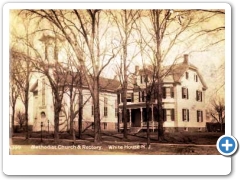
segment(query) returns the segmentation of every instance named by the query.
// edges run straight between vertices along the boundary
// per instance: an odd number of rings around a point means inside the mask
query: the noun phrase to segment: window
[[[197,122],[203,122],[203,111],[197,110]]]
[[[118,115],[118,104],[116,99],[115,101],[115,117],[119,116]]]
[[[183,87],[182,90],[182,99],[188,99],[189,98],[188,95],[188,88]]]
[[[189,73],[187,71],[185,74],[186,79],[190,78],[189,77]]]
[[[197,90],[196,93],[196,100],[202,102],[202,92]]]
[[[141,96],[142,98],[142,102],[146,101],[145,100],[145,93],[146,92],[142,91],[142,96]]]
[[[174,121],[175,119],[175,110],[173,109],[163,109],[163,120],[166,121]]]
[[[117,101],[119,105],[121,101],[122,102],[121,100],[120,102],[121,94],[117,94]]]
[[[127,102],[133,102],[134,100],[134,94],[132,93],[127,93],[127,97],[125,98],[127,98]]]
[[[106,98],[104,98],[104,117],[107,117],[108,115],[108,108],[107,110],[108,103],[108,99]]]
[[[143,76],[141,74],[140,78],[140,82],[142,85],[143,81]]]
[[[59,116],[62,117],[66,116],[65,115],[64,110],[62,107],[60,113],[59,111]]]
[[[107,123],[105,121],[103,124],[104,129],[107,129]]]
[[[144,80],[145,83],[148,82],[148,75],[145,75]]]
[[[42,106],[46,105],[45,104],[45,79],[42,79]]]
[[[175,110],[173,109],[171,109],[171,120],[174,121],[175,119]]]
[[[140,79],[140,83],[142,84],[148,82],[148,75],[142,76],[141,74]]]
[[[163,87],[163,88],[162,92],[163,96],[164,99],[168,97],[171,98],[169,97],[174,98],[174,91],[173,87]]]
[[[195,73],[194,75],[194,81],[197,82],[198,82],[198,77]]]
[[[78,99],[80,107],[84,106],[83,105],[83,95],[82,94],[78,94],[79,98]]]
[[[182,120],[185,121],[189,121],[189,110],[187,109],[182,109]]]
[[[34,91],[33,94],[34,97],[38,96],[38,91]]]
[[[94,116],[94,108],[93,99],[91,102],[91,115]]]

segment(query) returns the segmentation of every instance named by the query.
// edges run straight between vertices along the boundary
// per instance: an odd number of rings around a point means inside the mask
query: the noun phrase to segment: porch
[[[145,107],[141,106],[140,107],[135,105],[136,106],[128,106],[127,109],[127,129],[130,129],[131,131],[135,129],[147,129],[147,117],[149,120],[149,126],[150,130],[154,130],[153,131],[158,128],[158,122],[154,120],[157,119],[157,112],[155,106],[154,108],[154,104],[150,105],[150,106],[147,113],[147,111]],[[119,112],[119,128],[120,130],[124,128],[124,124],[122,121],[122,110],[120,107]]]
[[[149,128],[154,130],[158,128],[158,122],[156,121],[149,121]],[[147,129],[147,122],[142,122],[142,124],[138,127],[141,127],[141,129]],[[127,124],[127,129],[130,129],[131,127],[135,127],[129,122]],[[124,127],[124,123],[120,123],[119,126],[120,129],[123,129]]]

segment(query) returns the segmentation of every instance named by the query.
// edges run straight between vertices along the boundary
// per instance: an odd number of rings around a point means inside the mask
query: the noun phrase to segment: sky
[[[208,87],[206,94],[207,100],[218,92],[219,92],[220,96],[224,96],[224,87],[219,91],[219,87],[221,87],[224,82],[225,52],[225,40],[211,46],[211,42],[216,42],[219,40],[225,39],[224,34],[224,30],[218,31],[201,36],[197,38],[188,38],[193,36],[189,36],[201,30],[209,29],[213,29],[221,26],[225,26],[225,14],[221,14],[212,17],[205,21],[194,25],[182,33],[177,43],[171,50],[163,61],[163,65],[168,65],[173,63],[176,57],[181,57],[176,61],[180,63],[183,59],[183,54],[189,54],[189,62],[199,68],[199,71],[202,75]],[[153,53],[148,47],[149,56],[140,53],[140,49],[137,43],[139,38],[139,35],[137,31],[133,31],[133,32],[129,39],[128,55],[129,65],[129,73],[134,72],[135,66],[138,65],[142,68],[143,62],[147,64],[150,63],[149,58],[153,58]],[[104,34],[101,44],[102,53],[106,49],[114,46],[110,45],[113,42],[119,46],[121,45],[120,41],[121,41],[116,24],[107,24],[105,20],[100,26],[100,35],[106,32],[107,36]],[[26,24],[23,24],[25,17],[18,15],[16,11],[11,11],[10,14],[10,36],[12,33],[20,37],[26,35]],[[172,18],[173,23],[167,28],[166,33],[171,35],[166,35],[161,46],[162,52],[164,54],[164,49],[168,48],[171,41],[175,34],[170,34],[174,31],[181,27],[178,21],[178,10],[173,10]],[[154,47],[154,43],[150,34],[152,33],[152,25],[149,16],[141,19],[143,23],[139,24],[144,39],[149,42],[150,47]],[[121,55],[117,55],[102,72],[102,76],[113,78],[115,75],[116,65],[121,63]],[[42,32],[33,34],[33,46],[38,49],[43,58],[44,57],[43,48],[43,44],[39,40],[42,35]],[[29,28],[29,33],[33,32],[36,28],[40,31],[50,25],[45,21],[41,22],[40,27],[37,27],[38,24],[32,19]],[[191,18],[201,17],[198,13],[192,13],[182,16],[182,22],[186,21]],[[18,47],[24,49],[24,45],[20,43],[20,41],[15,42],[13,37],[11,43],[16,43]],[[60,61],[68,60],[68,58],[61,52],[59,56]],[[103,19],[106,19],[110,15],[103,14]],[[107,60],[108,56],[106,52],[104,58]],[[123,19],[119,17],[119,23]]]

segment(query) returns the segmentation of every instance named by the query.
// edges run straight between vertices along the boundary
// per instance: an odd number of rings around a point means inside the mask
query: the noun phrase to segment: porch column
[[[152,129],[154,133],[154,118],[153,107],[153,103],[151,107],[152,115]]]
[[[129,109],[129,113],[130,119],[129,117],[130,122],[129,123],[131,128],[131,109]]]
[[[122,123],[122,109],[119,109],[119,123]]]
[[[142,115],[143,117],[142,112],[142,108],[140,108],[140,113],[141,117],[140,121],[141,119],[141,128],[143,124],[143,119]]]

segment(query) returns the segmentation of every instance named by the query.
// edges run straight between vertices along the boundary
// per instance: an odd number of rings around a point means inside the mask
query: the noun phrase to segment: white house
[[[197,67],[193,65],[188,62],[188,55],[184,55],[184,59],[182,63],[174,65],[170,67],[166,67],[162,70],[168,69],[169,71],[163,79],[162,99],[163,115],[165,131],[203,131],[206,125],[205,100],[205,92],[207,88],[202,76],[199,72]],[[132,83],[129,83],[127,93],[127,103],[128,125],[128,129],[146,129],[146,121],[145,117],[146,109],[146,105],[145,101],[146,95],[146,86],[145,82],[146,74],[146,68],[139,70],[139,66],[136,66],[135,72],[132,78]],[[148,115],[150,118],[150,129],[157,129],[158,124],[157,119],[156,107],[157,103],[155,99],[152,99],[150,105],[150,111]],[[122,115],[122,111],[123,105],[121,101],[121,87],[118,90],[119,114],[119,125],[120,129],[123,129]],[[147,69],[148,73],[152,70]]]
[[[30,89],[31,93],[29,101],[30,103],[29,108],[29,125],[33,127],[33,131],[41,131],[41,122],[43,125],[43,130],[48,131],[53,131],[54,127],[54,118],[53,95],[51,87],[48,80],[46,76],[40,74],[35,73],[34,79],[29,83],[31,84]],[[117,130],[117,106],[118,108],[116,90],[119,86],[119,82],[117,80],[105,78],[101,77],[99,81],[100,83],[100,107],[101,129],[104,130]],[[79,97],[82,93],[82,101],[83,109],[82,122],[83,122],[82,126],[83,130],[86,128],[94,129],[93,122],[94,122],[93,115],[93,107],[91,95],[89,90],[87,87],[86,81],[83,81],[82,85],[73,84],[73,91],[75,98],[73,103],[73,107],[75,114],[75,127],[77,130],[78,119]],[[62,105],[62,110],[60,113],[60,121],[59,123],[60,127],[60,131],[65,131],[69,130],[70,126],[70,99],[69,95],[70,93],[69,86],[65,84],[65,91],[63,96]],[[65,76],[66,83],[70,81],[70,76]],[[78,92],[81,87],[81,94]]]

